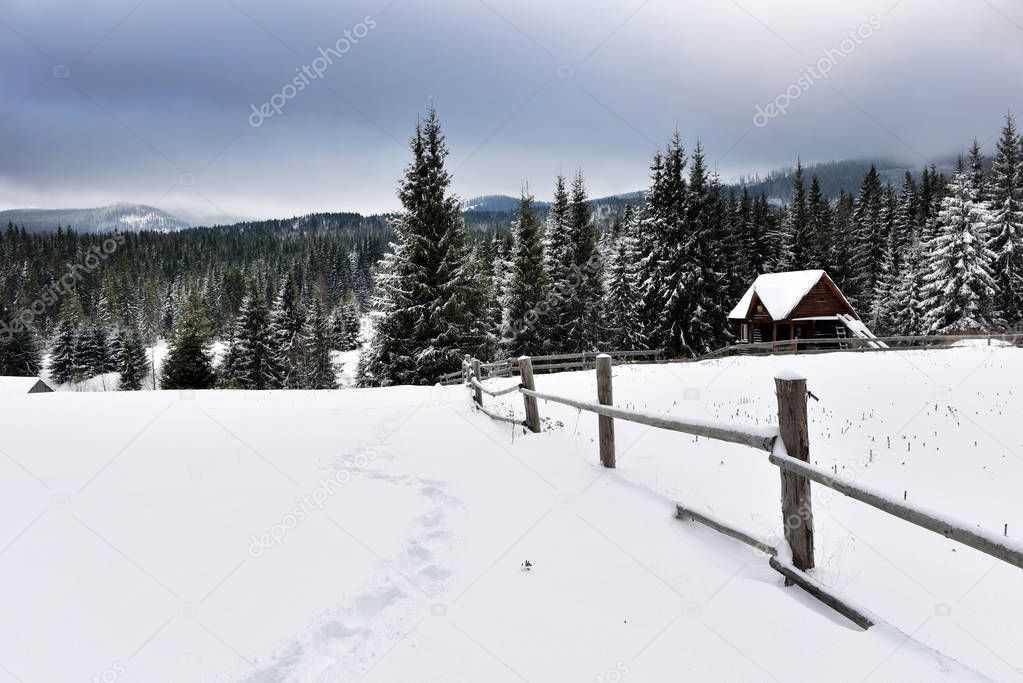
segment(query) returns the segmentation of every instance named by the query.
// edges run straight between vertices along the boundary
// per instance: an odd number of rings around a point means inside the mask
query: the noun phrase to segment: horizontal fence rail
[[[538,399],[562,404],[599,415],[658,428],[747,446],[771,453],[778,432],[769,428],[735,428],[721,422],[685,420],[647,412],[621,408],[590,402],[576,400],[528,390],[522,390],[522,394]]]
[[[675,515],[681,519],[691,519],[771,555],[770,566],[784,576],[786,585],[797,585],[866,630],[878,620],[874,615],[842,598],[806,572],[814,567],[814,541],[811,481],[901,519],[1023,569],[1023,544],[930,510],[898,500],[869,487],[845,481],[810,463],[806,379],[792,373],[781,373],[774,379],[779,412],[777,426],[758,427],[703,420],[684,419],[612,405],[612,356],[608,354],[564,354],[546,357],[549,367],[590,364],[583,356],[592,356],[597,379],[597,402],[587,401],[536,391],[532,357],[486,364],[466,356],[461,372],[453,374],[472,391],[474,407],[494,420],[523,426],[533,433],[541,431],[538,401],[549,401],[598,415],[599,457],[604,467],[616,468],[614,420],[620,420],[767,451],[769,462],[778,468],[781,476],[781,509],[786,545],[783,552],[730,525],[678,504]],[[522,394],[526,419],[497,414],[483,406],[483,395],[497,397],[514,393]],[[493,389],[481,383],[485,372],[491,377],[519,375],[520,382]],[[924,338],[935,343],[973,339],[1008,339],[1008,335],[980,337],[945,336]],[[889,337],[880,341],[905,340],[920,341],[921,337]],[[633,352],[633,357],[656,356],[661,352]],[[566,364],[564,358],[581,358]],[[864,344],[878,339],[863,339]]]
[[[636,350],[603,352],[567,353],[531,357],[535,374],[561,370],[594,369],[598,355],[610,355],[614,364],[632,364],[678,362],[687,363],[736,356],[781,354],[810,354],[844,352],[863,353],[878,353],[909,350],[929,350],[953,348],[956,342],[978,341],[990,344],[1000,342],[1015,346],[1023,346],[1023,334],[994,334],[990,335],[935,335],[913,336],[807,338],[768,342],[757,342],[733,344],[695,358],[673,357],[663,350]],[[480,364],[481,379],[496,377],[511,377],[518,374],[517,359],[506,359]],[[439,376],[436,382],[442,385],[457,385],[465,380],[463,371],[455,371]]]
[[[962,522],[936,512],[929,511],[919,506],[907,504],[868,487],[844,481],[815,466],[790,457],[783,450],[777,449],[769,458],[770,462],[783,470],[791,472],[915,525],[937,533],[1023,569],[1023,545],[989,532],[969,528]]]

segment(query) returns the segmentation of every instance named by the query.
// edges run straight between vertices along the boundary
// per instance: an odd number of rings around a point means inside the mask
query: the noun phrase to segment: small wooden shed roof
[[[776,321],[789,319],[793,313],[815,288],[820,285],[830,291],[841,310],[831,311],[821,311],[818,315],[824,314],[830,317],[838,313],[856,315],[854,309],[824,270],[802,270],[759,275],[729,315],[730,320],[745,320],[749,318],[754,301],[762,305],[772,320]]]
[[[34,393],[46,393],[54,391],[48,384],[38,377],[28,377],[0,376],[0,396],[17,395],[22,395]]]

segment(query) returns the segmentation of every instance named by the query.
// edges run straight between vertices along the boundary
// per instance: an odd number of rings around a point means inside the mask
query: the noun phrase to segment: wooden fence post
[[[812,514],[810,481],[806,477],[783,470],[781,470],[781,483],[782,513],[786,539],[792,551],[794,567],[804,571],[814,567],[813,519]],[[805,462],[809,462],[809,456],[806,379],[791,373],[783,373],[775,378],[777,395],[780,435],[789,456]],[[787,579],[786,584],[791,586],[791,581]]]
[[[465,354],[462,366],[463,384],[469,385],[470,365],[470,358],[471,358],[469,354]]]
[[[476,358],[472,358],[471,363],[471,371],[477,382],[481,382],[480,371],[480,360]],[[477,405],[482,405],[482,391],[478,386],[474,386],[474,400]]]
[[[540,424],[540,420],[536,398],[524,395],[524,404],[526,419],[526,426],[531,432],[538,433],[541,431]],[[518,360],[521,384],[523,388],[533,391],[535,391],[535,387],[533,375],[532,361],[530,357],[526,356],[522,356]]]
[[[598,422],[599,444],[601,464],[607,468],[616,468],[615,440],[614,421],[612,417],[598,416]],[[596,358],[597,396],[599,404],[609,406],[613,405],[612,384],[612,358],[606,354],[598,354]]]

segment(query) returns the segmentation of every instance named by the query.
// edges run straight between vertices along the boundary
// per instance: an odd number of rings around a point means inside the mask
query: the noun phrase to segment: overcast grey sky
[[[493,193],[515,194],[525,180],[539,197],[548,197],[554,174],[583,167],[593,196],[643,188],[651,153],[677,126],[690,146],[699,137],[725,179],[791,164],[797,154],[810,161],[877,155],[921,162],[995,135],[1006,110],[1023,111],[1023,7],[1011,0],[880,0],[800,2],[792,0],[376,0],[327,2],[322,0],[1,0],[0,13],[0,207],[70,207],[131,200],[207,219],[280,216],[331,210],[381,211],[395,208],[394,186],[408,157],[406,142],[419,113],[434,101],[449,139],[456,192],[465,197]],[[785,91],[793,93],[784,115],[753,117]],[[825,57],[830,54],[827,79],[803,70]],[[271,102],[281,111],[266,119],[252,112]],[[309,84],[300,91],[286,88],[295,77]]]

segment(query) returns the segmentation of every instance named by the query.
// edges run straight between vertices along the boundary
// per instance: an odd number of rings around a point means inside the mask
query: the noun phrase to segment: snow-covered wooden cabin
[[[37,377],[0,376],[0,396],[17,395],[52,392],[53,390],[46,382]]]
[[[736,326],[737,343],[784,341],[798,339],[829,339],[850,337],[875,338],[837,286],[824,270],[805,270],[760,275],[728,316]]]

